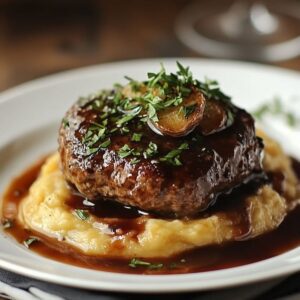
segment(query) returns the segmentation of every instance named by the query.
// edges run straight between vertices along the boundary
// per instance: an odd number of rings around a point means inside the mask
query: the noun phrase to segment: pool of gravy
[[[45,159],[41,160],[12,181],[3,198],[2,213],[2,222],[11,221],[12,226],[4,230],[22,244],[30,236],[38,237],[39,241],[31,244],[30,249],[46,257],[65,263],[91,269],[115,272],[141,274],[174,274],[200,272],[223,269],[244,265],[270,258],[294,248],[300,245],[300,206],[294,209],[277,229],[256,238],[248,240],[243,239],[249,231],[249,224],[246,215],[243,199],[248,195],[254,192],[264,181],[269,180],[275,189],[280,193],[282,174],[268,174],[269,179],[257,177],[249,182],[232,190],[230,194],[220,196],[215,205],[201,215],[205,216],[214,213],[219,210],[225,210],[230,211],[233,207],[236,213],[231,217],[244,220],[237,222],[236,235],[240,241],[232,242],[221,245],[204,247],[190,251],[168,258],[161,258],[145,259],[153,267],[141,266],[131,267],[129,259],[95,257],[85,255],[63,242],[48,238],[38,233],[24,229],[16,220],[19,202],[27,195],[30,186],[35,180]],[[123,234],[130,231],[136,236],[144,229],[143,225],[142,216],[160,217],[153,214],[142,211],[132,207],[123,206],[108,199],[93,204],[74,192],[67,203],[70,209],[82,209],[105,221],[116,234]],[[300,163],[293,159],[293,167],[300,179]]]

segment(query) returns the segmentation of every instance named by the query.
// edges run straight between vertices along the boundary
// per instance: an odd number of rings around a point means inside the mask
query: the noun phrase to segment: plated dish
[[[217,82],[205,79],[199,81],[185,64],[177,63],[177,69],[169,73],[167,67],[148,75],[148,79],[136,79],[128,78],[127,82],[82,98],[68,109],[61,123],[59,131],[59,150],[41,161],[14,180],[4,196],[2,221],[6,233],[10,233],[27,247],[46,256],[75,265],[105,271],[145,274],[150,278],[170,274],[197,273],[183,276],[199,276],[199,272],[223,269],[245,265],[269,258],[294,248],[300,243],[298,233],[290,230],[298,216],[298,164],[296,159],[291,159],[274,139],[256,129],[251,115],[235,104],[221,89]],[[257,246],[261,249],[260,254],[252,250]],[[270,241],[276,241],[271,248]]]

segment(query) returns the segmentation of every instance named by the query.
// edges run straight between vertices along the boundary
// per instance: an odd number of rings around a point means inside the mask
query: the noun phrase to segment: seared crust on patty
[[[136,131],[136,125],[133,121],[128,127],[129,133],[115,132],[111,137],[111,142],[109,146],[90,155],[86,154],[86,146],[83,141],[89,126],[94,122],[98,122],[99,111],[87,103],[77,103],[65,115],[68,125],[62,124],[59,136],[59,149],[63,171],[66,179],[70,183],[84,196],[91,200],[103,201],[112,200],[144,210],[177,217],[194,216],[205,209],[213,203],[219,193],[226,192],[243,182],[262,173],[261,160],[261,154],[263,147],[261,140],[256,137],[253,118],[243,110],[231,105],[235,115],[233,124],[226,129],[208,136],[201,136],[196,128],[187,137],[175,138],[157,135],[146,124],[139,130],[144,136],[139,143],[132,141],[132,133]],[[156,157],[147,158],[141,157],[139,162],[133,163],[132,158],[126,157],[122,158],[118,154],[119,149],[126,144],[131,148],[146,147],[150,142],[154,142],[161,153],[166,154],[171,150],[175,149],[188,140],[190,148],[182,152],[181,157],[182,165],[175,166],[162,162]]]

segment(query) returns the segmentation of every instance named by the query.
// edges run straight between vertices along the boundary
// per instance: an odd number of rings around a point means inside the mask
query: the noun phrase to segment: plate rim
[[[82,281],[82,279],[67,278],[63,275],[53,274],[43,271],[34,270],[28,275],[28,268],[15,263],[7,261],[0,258],[0,267],[7,270],[29,277],[66,286],[96,290],[115,291],[137,293],[162,293],[196,291],[202,291],[212,289],[218,289],[253,283],[261,281],[268,280],[284,276],[300,269],[300,260],[292,264],[288,264],[283,267],[276,267],[272,274],[264,275],[271,271],[260,272],[257,274],[247,274],[240,277],[238,281],[234,281],[229,278],[223,278],[223,284],[209,284],[206,286],[199,286],[194,277],[200,274],[218,272],[225,272],[229,270],[245,268],[281,257],[289,253],[295,249],[269,259],[235,268],[208,272],[187,274],[165,275],[138,275],[114,273],[107,272],[118,276],[125,276],[132,279],[132,283],[124,282],[121,283],[113,281],[109,282],[99,280],[89,281]],[[131,64],[135,66],[145,63],[156,65],[162,61],[168,64],[173,63],[177,60],[191,63],[194,62],[207,64],[232,65],[239,67],[259,70],[279,72],[284,76],[296,76],[300,78],[300,72],[293,70],[284,69],[276,66],[268,66],[256,63],[218,59],[205,59],[190,57],[182,57],[180,58],[162,58],[136,59],[105,63],[73,69],[49,75],[29,81],[8,89],[0,93],[0,107],[12,99],[25,93],[48,87],[65,81],[69,81],[83,75],[90,75],[100,72],[108,68],[117,68]],[[184,281],[184,285],[174,286],[174,283],[165,283],[166,279],[176,277],[191,277],[191,282]],[[153,283],[146,282],[135,285],[134,279],[142,277],[145,278],[153,278],[158,279]],[[158,282],[160,278],[165,278],[162,283]],[[154,289],[159,286],[159,290]],[[45,259],[50,260],[50,259],[43,257]]]
[[[42,281],[69,287],[80,288],[88,290],[95,290],[113,292],[122,292],[136,294],[140,293],[145,294],[149,293],[154,294],[178,293],[202,291],[216,290],[220,290],[224,288],[229,288],[249,285],[260,282],[268,282],[288,275],[300,269],[300,259],[297,263],[286,265],[284,269],[282,266],[278,267],[269,275],[270,271],[266,271],[257,273],[245,274],[239,278],[239,281],[234,281],[229,277],[215,280],[213,284],[208,284],[205,286],[199,286],[199,282],[195,280],[199,274],[224,272],[225,274],[228,270],[233,271],[239,269],[246,269],[250,266],[253,267],[267,261],[270,263],[278,258],[287,254],[295,249],[274,257],[261,261],[233,268],[219,270],[199,273],[178,274],[164,275],[143,275],[116,273],[91,270],[93,272],[99,272],[103,274],[117,275],[130,278],[131,282],[119,282],[98,280],[84,281],[80,279],[49,273],[42,271],[34,270],[28,275],[28,268],[0,258],[0,267],[8,271],[31,278]],[[191,281],[185,282],[183,286],[175,286],[171,283],[159,282],[163,277],[166,280],[175,278],[176,277]],[[139,282],[136,284],[135,279],[140,279],[142,278],[159,279],[153,282]],[[84,269],[79,267],[68,265],[76,269]],[[46,257],[41,257],[46,260],[53,261]],[[55,262],[61,265],[66,265],[60,262]],[[32,255],[39,255],[34,253]]]

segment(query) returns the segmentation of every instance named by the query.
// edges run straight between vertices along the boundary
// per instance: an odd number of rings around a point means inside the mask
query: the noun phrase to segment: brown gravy
[[[146,259],[149,263],[163,264],[162,268],[154,269],[139,266],[135,268],[129,267],[129,260],[115,258],[91,257],[83,254],[62,242],[55,241],[35,232],[27,231],[15,220],[11,228],[6,229],[6,232],[13,236],[18,242],[22,243],[30,236],[38,236],[41,241],[31,244],[30,249],[44,256],[61,262],[92,269],[115,272],[145,274],[171,274],[199,272],[223,269],[244,265],[272,257],[294,248],[300,245],[300,206],[290,213],[278,229],[254,239],[229,243],[219,246],[210,246],[194,250],[169,258]],[[113,230],[121,230],[120,234],[135,230],[137,235],[143,228],[143,224],[135,222],[136,218],[148,213],[129,207],[125,207],[108,201],[104,203],[93,206],[84,205],[78,195],[73,195],[68,202],[70,209],[84,209],[100,218],[106,217],[108,223]],[[44,160],[43,159],[19,176],[13,180],[3,199],[2,212],[3,219],[16,220],[19,202],[28,192],[29,188],[37,177]],[[219,201],[227,204],[217,205],[204,214],[209,214],[220,208],[225,209],[239,206],[238,213],[235,217],[243,218],[243,205],[241,199],[259,187],[260,181],[253,182],[232,191],[230,195],[231,201]],[[244,237],[249,229],[246,220],[238,225],[236,237]],[[274,187],[280,192],[280,174],[275,174],[272,179]],[[300,163],[293,159],[293,167],[300,179]],[[230,196],[224,194],[225,198]],[[121,216],[123,220],[117,219]]]

